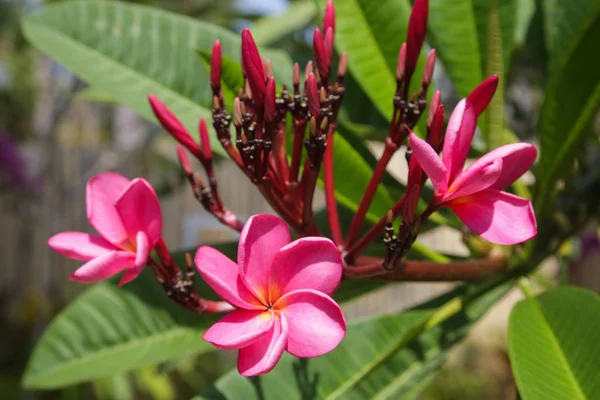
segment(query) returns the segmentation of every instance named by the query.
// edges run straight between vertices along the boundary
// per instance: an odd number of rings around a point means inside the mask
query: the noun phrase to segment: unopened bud
[[[242,31],[242,62],[248,83],[251,89],[253,99],[256,105],[260,108],[264,103],[264,95],[266,75],[264,66],[260,55],[250,32],[247,28]]]
[[[199,124],[200,142],[201,146],[201,150],[205,160],[212,160],[213,156],[211,144],[210,142],[208,130],[206,122],[203,118],[201,118]]]
[[[338,77],[344,77],[346,73],[347,69],[348,56],[346,51],[343,51],[341,55],[339,60],[338,69]]]
[[[439,90],[436,90],[429,105],[428,118],[427,122],[427,126],[430,127],[433,119],[436,113],[441,102],[441,94]]]
[[[210,73],[211,88],[213,89],[213,92],[218,92],[220,88],[220,82],[222,71],[222,52],[220,40],[216,40],[213,45],[211,56]]]
[[[429,85],[433,76],[436,59],[436,53],[435,49],[432,49],[428,55],[423,76],[423,84],[427,86],[428,85]]]
[[[335,32],[335,8],[332,0],[328,0],[327,3],[324,14],[323,23],[323,31],[326,32],[330,28],[331,28],[333,33]]]
[[[305,86],[308,107],[310,112],[313,117],[319,117],[320,111],[320,104],[318,90],[317,86],[316,79],[312,72],[308,77]]]
[[[267,122],[271,122],[275,120],[276,116],[276,89],[275,78],[272,76],[268,78],[266,87],[265,96],[265,119]]]
[[[304,73],[305,79],[312,73],[313,73],[313,65],[312,61],[308,61],[305,68],[305,75]]]
[[[415,0],[409,21],[407,39],[406,70],[412,72],[415,68],[420,51],[424,41],[427,27],[428,11],[428,0]]]
[[[396,70],[396,77],[397,81],[401,81],[403,80],[406,64],[406,51],[407,47],[406,43],[403,43],[399,51]]]
[[[181,123],[169,109],[155,96],[151,94],[148,97],[149,101],[155,115],[165,130],[174,138],[194,154],[198,154],[199,150],[198,144],[194,141],[189,133]]]
[[[267,59],[265,63],[266,77],[268,78],[274,76],[272,63],[270,59]]]
[[[300,82],[300,67],[298,63],[297,62],[294,64],[293,71],[293,83],[294,87],[298,86]]]
[[[238,127],[242,125],[243,121],[243,116],[242,105],[240,99],[240,97],[236,97],[234,101],[234,111],[233,115],[234,121],[234,125]]]
[[[191,166],[190,161],[186,153],[184,148],[180,145],[176,145],[178,146],[176,147],[178,160],[179,163],[185,176],[190,176],[194,173]]]
[[[319,74],[323,81],[327,81],[329,76],[330,58],[326,49],[323,36],[320,30],[318,28],[314,30],[313,41],[313,53]]]
[[[329,62],[330,64],[333,57],[333,44],[334,46],[333,40],[334,42],[333,35],[333,30],[330,28],[325,31],[324,41],[324,45]]]
[[[441,149],[441,147],[443,136],[444,112],[444,105],[440,104],[432,119],[432,123],[428,125],[428,130],[427,141],[438,153]]]

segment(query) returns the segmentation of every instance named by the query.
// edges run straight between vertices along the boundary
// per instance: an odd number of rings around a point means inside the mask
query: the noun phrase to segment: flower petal
[[[297,240],[281,248],[274,258],[271,269],[269,288],[270,301],[274,302],[283,295],[289,292],[301,289],[312,289],[328,294],[332,294],[339,284],[342,276],[342,261],[340,253],[330,239],[319,237],[306,237]]]
[[[238,357],[238,372],[244,376],[254,376],[264,374],[270,372],[275,366],[281,357],[286,346],[288,335],[288,325],[285,317],[280,315],[274,322],[269,332],[260,338],[254,343],[239,350]]]
[[[123,251],[112,251],[104,254],[89,261],[74,272],[70,278],[74,281],[84,283],[93,283],[110,277],[118,273],[132,265],[134,263],[135,257],[134,253]]]
[[[195,264],[199,272],[202,277],[220,297],[235,306],[246,309],[260,309],[264,308],[263,304],[250,292],[241,278],[238,272],[238,266],[232,261],[216,249],[202,245],[197,251],[195,258]]]
[[[249,289],[260,299],[266,302],[268,294],[268,290],[269,276],[273,260],[278,251],[284,246],[290,243],[291,239],[290,233],[288,228],[284,221],[278,217],[266,214],[259,214],[251,217],[245,224],[241,234],[238,250],[238,262],[240,274],[246,282]]]
[[[87,215],[88,219],[101,236],[114,245],[118,246],[128,239],[127,233],[120,216],[115,208],[115,204],[123,189],[129,184],[129,180],[123,176],[119,174],[111,172],[105,172],[95,176],[88,181],[86,189],[86,201]]]
[[[475,163],[488,163],[501,158],[503,161],[501,174],[497,181],[490,187],[494,189],[502,190],[509,186],[527,171],[535,161],[537,154],[536,147],[528,143],[516,143],[502,146],[480,157]]]
[[[145,265],[140,265],[142,266],[135,266],[131,267],[126,270],[118,284],[119,287],[124,285],[134,280],[135,279],[143,272]]]
[[[447,169],[448,183],[451,184],[454,179],[463,169],[469,151],[476,127],[476,121],[477,117],[473,105],[465,99],[462,99],[457,105],[450,117],[446,131],[443,148],[442,160]]]
[[[341,309],[335,301],[325,294],[312,290],[298,290],[284,295],[273,307],[280,310],[287,320],[289,327],[289,335],[286,350],[297,357],[314,357],[322,355],[334,349],[341,341],[345,335],[346,329],[346,323]]]
[[[119,250],[115,246],[101,237],[91,235],[81,232],[62,232],[53,236],[48,240],[48,244],[51,249],[59,254],[72,259],[87,261],[111,251]]]
[[[144,267],[147,263],[148,258],[151,248],[149,247],[148,238],[143,231],[139,231],[136,236],[136,251],[135,266],[139,268],[140,267]]]
[[[442,195],[446,193],[448,189],[447,178],[447,171],[442,161],[436,152],[428,143],[411,132],[410,137],[410,145],[413,151],[413,155],[417,160],[422,169],[428,176],[437,192]]]
[[[444,199],[444,201],[466,196],[482,191],[492,186],[497,180],[501,173],[502,167],[502,159],[496,159],[495,161],[485,164],[478,162],[474,163],[457,177],[450,187],[448,195]]]
[[[141,230],[146,234],[150,248],[154,247],[161,237],[162,225],[162,216],[159,201],[155,192],[149,183],[145,180],[141,178],[136,178],[130,182],[116,202],[115,207],[121,218],[126,229],[129,239],[133,241]]]
[[[489,241],[497,244],[510,245],[526,241],[534,237],[537,233],[537,225],[535,215],[530,201],[520,197],[493,189],[487,189],[478,193],[452,201],[448,205],[465,224],[474,232]]]
[[[210,327],[203,335],[203,339],[220,348],[227,349],[239,349],[250,345],[258,340],[262,340],[265,336],[272,328],[274,323],[274,319],[271,312],[264,310],[234,310]]]

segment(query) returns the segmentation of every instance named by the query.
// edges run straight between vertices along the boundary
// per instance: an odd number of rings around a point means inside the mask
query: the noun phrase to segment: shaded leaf
[[[255,22],[250,28],[254,39],[257,45],[269,45],[285,36],[290,34],[306,26],[312,22],[317,13],[315,4],[311,0],[305,1],[292,2],[286,10],[282,14],[262,18]]]
[[[600,327],[600,297],[589,291],[572,287],[562,287],[544,293],[536,297],[523,300],[514,307],[510,316],[508,337],[509,353],[514,373],[522,399],[551,399],[555,400],[592,399],[600,398],[600,385],[598,379],[600,368],[600,343],[597,339],[597,334]]]

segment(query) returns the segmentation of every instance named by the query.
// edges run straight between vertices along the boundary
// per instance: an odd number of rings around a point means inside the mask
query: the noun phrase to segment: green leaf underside
[[[582,289],[571,287],[562,287],[522,301],[515,306],[510,316],[508,337],[509,351],[514,374],[522,398],[537,400],[549,399],[556,400],[595,399],[600,398],[600,382],[598,375],[600,368],[600,342],[597,338],[600,327],[600,297],[593,293]]]
[[[575,21],[579,29],[579,34],[573,36],[573,41],[569,49],[556,56],[560,59],[551,65],[551,72],[539,121],[540,139],[540,159],[535,201],[534,205],[540,214],[549,212],[548,202],[557,180],[567,177],[582,141],[590,130],[591,124],[600,104],[600,57],[589,57],[597,50],[597,39],[600,34],[600,5],[597,5],[594,11],[584,16],[582,20]]]
[[[434,373],[442,364],[448,351],[463,338],[472,324],[496,301],[504,295],[510,286],[503,286],[472,302],[466,309],[414,339],[431,320],[433,310],[425,308],[415,309],[403,313],[382,316],[350,324],[345,339],[339,347],[324,356],[307,360],[298,360],[286,353],[272,372],[257,379],[244,378],[234,370],[220,378],[213,389],[197,399],[220,399],[273,400],[281,398],[348,399],[411,399],[422,390]],[[445,300],[465,290],[464,286],[440,297]],[[429,305],[439,304],[434,299]]]
[[[194,53],[195,49],[210,50],[215,39],[221,40],[223,53],[239,63],[241,41],[237,35],[222,28],[186,17],[149,7],[113,2],[91,1],[77,1],[57,4],[46,7],[42,13],[26,17],[22,24],[25,35],[36,47],[68,68],[91,85],[97,87],[111,96],[119,103],[128,106],[146,118],[155,120],[146,98],[151,93],[157,95],[170,108],[191,132],[196,132],[199,117],[210,118],[211,96],[208,72]],[[292,63],[284,52],[261,50],[262,54],[273,61],[274,73],[280,82],[291,81]],[[221,147],[215,140],[214,150],[223,154]]]

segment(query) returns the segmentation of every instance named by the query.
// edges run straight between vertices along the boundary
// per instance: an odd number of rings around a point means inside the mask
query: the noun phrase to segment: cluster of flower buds
[[[349,276],[359,276],[358,267],[364,267],[364,275],[402,269],[406,266],[404,256],[415,240],[422,224],[432,213],[443,207],[450,207],[468,227],[488,240],[500,244],[519,243],[534,236],[537,228],[530,201],[500,191],[508,186],[528,169],[535,160],[536,149],[527,143],[504,146],[490,153],[462,173],[476,126],[478,117],[488,105],[498,85],[498,76],[492,75],[456,106],[444,134],[444,108],[439,90],[433,94],[428,105],[427,92],[432,80],[437,54],[433,48],[427,56],[420,84],[412,95],[410,89],[427,30],[428,0],[416,0],[409,20],[407,40],[399,49],[396,73],[397,81],[392,114],[384,150],[376,165],[345,238],[341,231],[336,203],[333,164],[334,133],[344,93],[344,81],[348,55],[342,51],[337,66],[337,76],[333,76],[335,13],[333,2],[329,0],[325,10],[322,29],[316,28],[313,35],[313,61],[307,62],[302,80],[300,66],[296,63],[293,69],[293,87],[282,86],[278,91],[270,60],[263,60],[249,30],[242,30],[241,60],[244,83],[233,102],[233,111],[226,111],[221,83],[222,54],[220,41],[215,41],[211,56],[210,83],[213,95],[213,125],[218,139],[228,155],[257,187],[275,211],[301,236],[322,236],[314,221],[312,205],[317,179],[322,167],[326,204],[331,238],[345,261],[344,272]],[[150,96],[151,105],[164,128],[180,143],[178,150],[180,164],[196,195],[205,208],[225,224],[239,231],[243,225],[219,198],[212,163],[212,156],[206,123],[200,120],[200,145],[196,143],[175,116],[155,97]],[[360,237],[365,217],[391,158],[402,145],[407,145],[408,179],[405,193],[377,223]],[[367,247],[382,236],[386,247],[385,257],[375,262],[361,255]],[[436,189],[426,210],[418,215],[417,205],[421,197],[421,189],[429,178]],[[209,179],[208,186],[193,172],[183,147],[201,162]],[[426,138],[422,140],[412,132],[427,109]],[[525,221],[517,227],[505,225],[510,212]],[[287,135],[286,121],[289,115],[294,131]],[[291,155],[287,152],[288,135],[292,140]],[[396,232],[393,222],[401,217],[400,227]],[[231,121],[236,137],[231,138]],[[437,156],[443,151],[442,160]]]

